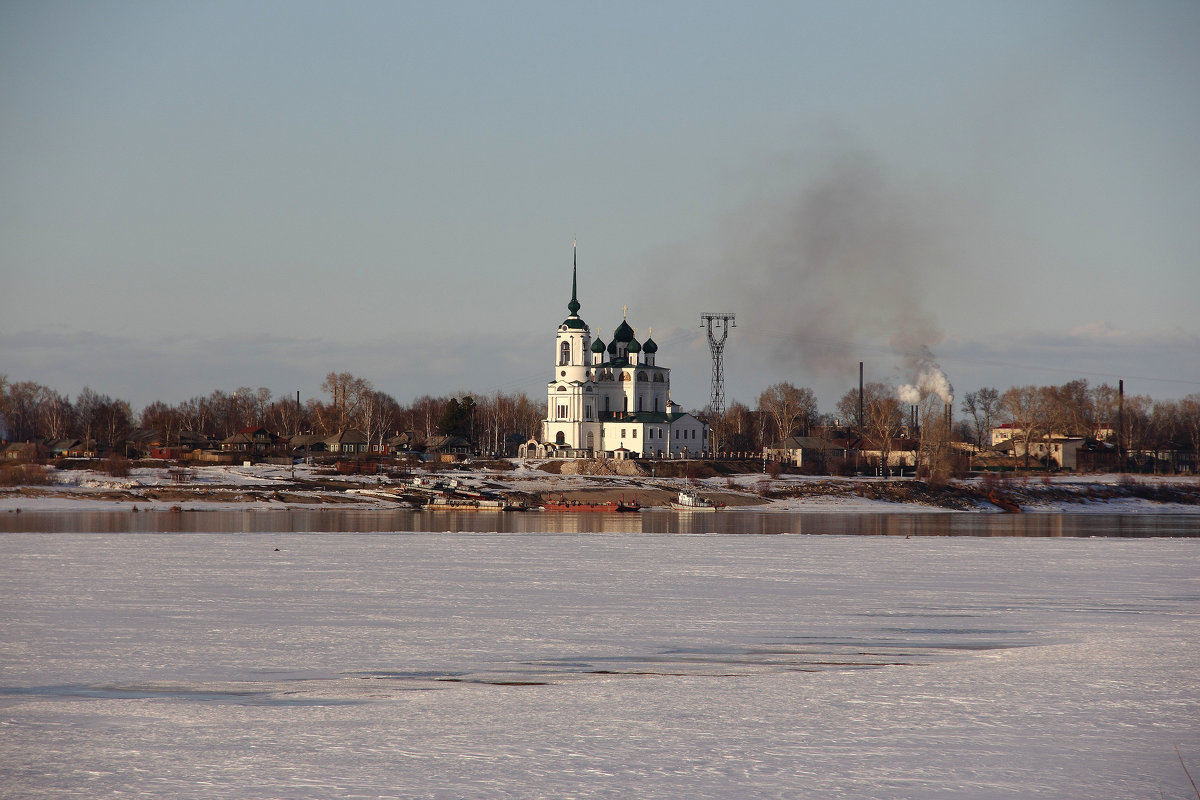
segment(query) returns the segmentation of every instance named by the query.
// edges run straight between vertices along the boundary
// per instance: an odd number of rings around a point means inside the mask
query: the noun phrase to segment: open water
[[[267,510],[250,508],[232,511],[49,511],[0,514],[0,532],[75,532],[126,533],[149,532],[199,533],[230,532],[379,532],[628,533],[868,535],[913,536],[1126,537],[1200,537],[1200,514],[1150,514],[1058,513],[990,514],[942,512],[918,513],[771,512],[737,510],[712,513],[685,513],[663,510],[645,510],[635,513],[465,512],[397,510]]]

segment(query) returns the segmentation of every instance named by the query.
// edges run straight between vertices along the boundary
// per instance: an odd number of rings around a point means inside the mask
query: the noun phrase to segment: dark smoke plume
[[[819,373],[846,372],[863,356],[862,347],[892,351],[915,380],[918,362],[926,368],[933,360],[927,348],[941,341],[941,333],[924,301],[926,285],[946,272],[949,260],[943,251],[945,232],[931,193],[900,189],[890,181],[878,159],[859,150],[838,155],[822,173],[796,193],[749,207],[727,226],[721,273],[735,279],[729,293],[733,305],[747,312],[746,334],[756,327],[769,331],[783,362]]]

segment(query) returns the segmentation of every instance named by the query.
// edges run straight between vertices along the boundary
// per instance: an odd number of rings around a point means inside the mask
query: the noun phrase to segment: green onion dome
[[[614,330],[614,341],[627,343],[634,339],[634,331],[624,319],[621,324]]]

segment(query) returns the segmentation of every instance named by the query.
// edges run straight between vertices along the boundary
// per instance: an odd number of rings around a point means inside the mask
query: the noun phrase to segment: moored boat
[[[671,509],[682,511],[701,512],[712,512],[726,508],[725,504],[710,500],[701,496],[697,492],[686,490],[680,490],[677,500],[670,502]]]
[[[438,496],[422,506],[425,510],[444,511],[503,511],[509,508],[503,499],[492,499],[461,497],[446,497]]]
[[[613,501],[598,503],[569,500],[564,497],[560,497],[556,500],[548,500],[542,503],[542,508],[547,511],[568,512],[635,512],[641,509],[635,497],[632,501],[625,501],[623,497],[618,501]]]

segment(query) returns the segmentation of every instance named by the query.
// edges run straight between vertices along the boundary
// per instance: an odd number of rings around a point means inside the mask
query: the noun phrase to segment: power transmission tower
[[[725,399],[722,356],[729,328],[736,327],[734,313],[706,312],[701,314],[701,326],[707,328],[707,336],[712,358],[712,373],[710,395],[710,407],[715,419],[719,419],[723,415],[725,408]]]

